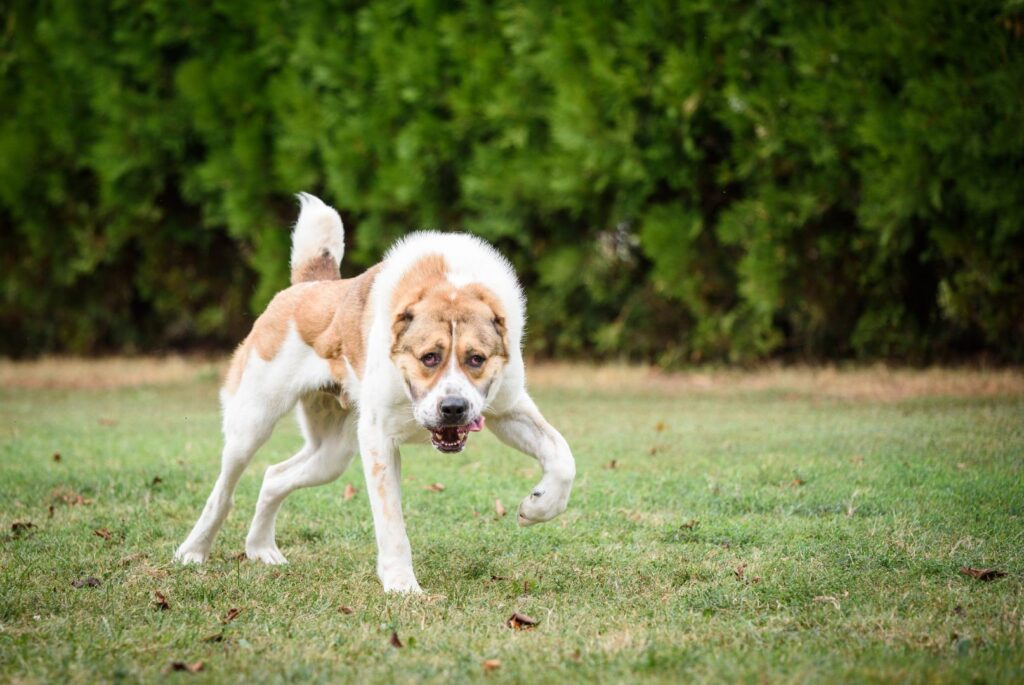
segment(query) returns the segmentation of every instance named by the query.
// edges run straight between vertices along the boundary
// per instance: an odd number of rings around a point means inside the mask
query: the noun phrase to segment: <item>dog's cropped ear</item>
[[[407,330],[413,320],[413,314],[410,308],[406,307],[399,311],[395,316],[392,327],[393,352],[397,352],[398,342]]]
[[[505,340],[507,331],[505,317],[495,314],[492,323],[495,329],[499,336],[501,336],[502,340]]]

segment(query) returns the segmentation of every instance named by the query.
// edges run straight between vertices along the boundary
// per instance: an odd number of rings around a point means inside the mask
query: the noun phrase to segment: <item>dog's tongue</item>
[[[466,429],[467,428],[469,432],[477,432],[482,431],[485,421],[484,417],[482,415],[477,417],[474,421],[467,425]]]

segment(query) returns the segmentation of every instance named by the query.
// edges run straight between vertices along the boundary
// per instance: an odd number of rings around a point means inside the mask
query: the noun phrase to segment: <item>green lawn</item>
[[[154,681],[321,682],[595,681],[838,682],[1022,682],[1024,665],[1024,394],[961,391],[970,379],[937,396],[842,395],[725,373],[706,383],[580,381],[578,368],[564,386],[550,370],[534,393],[539,405],[574,447],[579,474],[568,512],[551,523],[520,530],[514,522],[515,507],[539,477],[537,465],[484,434],[472,436],[467,451],[451,457],[420,446],[404,448],[404,505],[422,597],[384,596],[375,575],[372,524],[358,463],[333,485],[296,493],[283,505],[277,539],[291,565],[273,568],[237,560],[265,466],[288,457],[300,444],[295,422],[286,418],[241,482],[234,509],[206,567],[179,567],[169,560],[194,521],[216,475],[220,440],[215,378],[208,371],[182,382],[123,389],[0,389],[0,680],[18,682]],[[960,566],[1001,569],[1007,576],[986,583],[959,573]],[[513,631],[504,623],[517,610],[540,621],[533,630]],[[204,664],[198,673],[164,673],[175,661]],[[342,497],[346,482],[359,490],[350,501]],[[75,588],[73,582],[92,577],[100,584]],[[165,596],[170,609],[157,608],[156,592]],[[497,518],[496,498],[510,513]],[[393,629],[405,647],[389,644]]]

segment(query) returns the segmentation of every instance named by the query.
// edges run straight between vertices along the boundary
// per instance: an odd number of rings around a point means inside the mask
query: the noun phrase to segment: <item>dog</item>
[[[525,321],[525,298],[511,264],[484,240],[465,234],[432,232],[411,233],[392,246],[381,262],[354,278],[341,280],[339,270],[344,251],[344,230],[339,213],[316,197],[300,193],[300,212],[292,234],[291,286],[276,295],[233,355],[221,392],[224,442],[220,473],[195,526],[174,555],[182,563],[203,563],[232,505],[234,488],[258,448],[268,439],[277,421],[294,407],[306,443],[294,456],[267,469],[246,541],[246,557],[269,564],[287,563],[275,542],[275,518],[284,499],[295,490],[337,480],[358,451],[361,458],[375,530],[378,575],[385,592],[420,593],[400,504],[400,444],[428,440],[442,453],[456,453],[464,448],[470,434],[487,426],[501,441],[538,460],[544,475],[518,507],[518,524],[526,526],[552,519],[566,509],[575,475],[575,460],[565,438],[546,421],[527,392],[521,347]]]

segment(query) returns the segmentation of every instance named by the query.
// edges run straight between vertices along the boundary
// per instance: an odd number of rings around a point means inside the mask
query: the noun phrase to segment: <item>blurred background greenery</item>
[[[669,366],[702,361],[884,359],[916,363],[981,357],[1002,362],[1024,362],[1024,4],[1020,0],[762,1],[533,2],[162,0],[79,2],[13,0],[0,13],[0,354],[129,352],[228,347],[244,335],[255,313],[288,281],[289,226],[296,214],[295,191],[311,191],[339,208],[347,226],[346,276],[373,264],[395,237],[415,228],[462,229],[491,240],[514,261],[530,295],[530,352],[536,355],[644,360]]]

